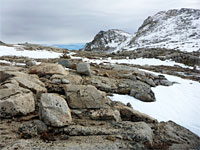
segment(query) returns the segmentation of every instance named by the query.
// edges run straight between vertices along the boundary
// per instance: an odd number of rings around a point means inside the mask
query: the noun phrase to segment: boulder
[[[136,80],[130,85],[131,90],[130,93],[130,95],[142,101],[147,102],[154,102],[155,100],[155,96],[149,85],[143,82]]]
[[[114,79],[106,77],[96,76],[92,76],[92,77],[88,79],[87,83],[92,84],[94,86],[98,89],[106,92],[113,92],[117,90],[117,81]]]
[[[1,89],[1,92],[5,94],[1,94],[0,103],[0,117],[7,118],[9,118],[18,115],[25,115],[29,113],[34,111],[35,109],[35,103],[33,93],[31,92],[24,93],[18,90],[14,89]]]
[[[179,125],[172,121],[167,121],[169,122],[160,122],[158,125],[158,130],[157,132],[162,136],[159,136],[159,140],[165,143],[170,143],[179,144],[175,146],[177,147],[181,147],[182,144],[189,144],[187,145],[191,148],[198,149],[200,145],[200,137],[196,135],[187,129]]]
[[[39,95],[42,93],[48,92],[47,91],[46,87],[45,89],[45,84],[38,79],[40,78],[36,75],[30,75],[22,72],[14,71],[3,71],[2,70],[1,75],[4,81],[8,80],[7,81],[4,85],[6,84],[8,88],[11,86],[15,86],[16,88],[21,87],[31,90],[32,92],[38,96]],[[8,84],[9,83],[11,84]]]
[[[143,122],[134,122],[125,121],[117,123],[114,125],[118,128],[123,128],[124,130],[122,134],[123,135],[123,139],[125,140],[134,141],[141,144],[149,144],[151,145],[153,141],[153,132],[151,128],[147,123]]]
[[[45,123],[40,120],[35,120],[33,121],[34,127],[35,125],[37,129],[37,133],[40,134],[44,132],[47,132],[48,130],[48,129]]]
[[[72,65],[70,61],[66,59],[59,59],[58,64],[62,65],[62,66],[67,68],[71,68]]]
[[[110,109],[105,109],[93,110],[91,114],[91,119],[98,120],[110,120],[117,121],[121,121],[121,119],[120,114],[118,110],[113,110],[109,108]]]
[[[40,103],[39,112],[40,119],[44,121],[45,124],[50,126],[57,127],[61,127],[67,125],[72,122],[71,112],[66,102],[63,98],[56,94],[45,93],[41,95]]]
[[[66,79],[62,79],[61,82],[63,84],[69,84],[70,82],[70,81]]]
[[[70,85],[65,85],[64,88],[67,99],[68,104],[70,107],[71,108],[75,108],[82,109],[87,108],[85,109],[92,108],[103,108],[107,107],[107,106],[110,102],[108,98],[106,97],[106,93],[104,92],[102,92],[96,89],[97,88],[91,85],[74,85],[68,84]]]
[[[82,77],[78,75],[73,75],[69,74],[66,79],[70,81],[71,84],[81,84],[82,82]]]
[[[68,75],[69,72],[65,70],[63,66],[59,64],[45,63],[41,63],[41,64],[34,66],[29,69],[29,73],[34,74],[38,74],[39,76],[50,75],[57,74]]]
[[[113,107],[118,110],[119,110],[121,117],[122,120],[125,121],[130,121],[134,122],[143,121],[149,123],[157,122],[157,120],[145,114],[131,108],[126,106],[121,105],[117,105]]]
[[[91,74],[90,65],[87,63],[78,63],[76,67],[77,73],[81,74],[82,75],[91,76]]]
[[[59,79],[53,79],[52,82],[56,84],[61,84],[62,81]]]
[[[160,85],[166,86],[170,86],[174,84],[173,83],[167,80],[160,80]]]
[[[45,89],[45,84],[39,80],[40,79],[35,76],[23,75],[25,76],[19,76],[12,78],[15,80],[20,84],[18,85],[22,87],[30,90],[34,93],[39,97],[41,94],[42,93],[46,93],[47,91],[46,87]]]
[[[73,74],[63,75],[56,74],[52,75],[50,79],[53,80],[53,79],[57,79],[61,80],[61,83],[66,84],[70,84],[68,83],[75,84],[81,84],[82,80],[82,77],[79,75],[74,74],[72,75]]]

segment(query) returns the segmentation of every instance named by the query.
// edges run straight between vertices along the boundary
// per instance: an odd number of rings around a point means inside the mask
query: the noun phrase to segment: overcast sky
[[[147,17],[153,15],[159,11],[177,8],[196,8],[200,9],[200,0],[0,0],[0,40],[9,43],[14,43],[27,42],[43,44],[57,44],[80,43],[90,42],[96,34],[101,30],[116,29],[120,29],[133,34]]]

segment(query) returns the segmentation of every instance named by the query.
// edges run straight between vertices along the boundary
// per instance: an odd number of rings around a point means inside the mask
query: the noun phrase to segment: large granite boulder
[[[122,121],[124,122],[120,122],[115,124],[115,128],[120,128],[124,129],[122,133],[124,141],[125,140],[134,141],[139,144],[147,144],[152,145],[153,141],[153,139],[154,135],[150,125],[144,122],[138,122]]]
[[[67,125],[72,122],[71,112],[66,102],[63,98],[56,94],[45,93],[41,95],[40,103],[39,112],[40,119],[44,121],[45,124],[50,126],[57,127],[61,127]]]
[[[41,63],[41,64],[34,66],[29,69],[29,73],[34,74],[38,74],[39,76],[50,75],[57,74],[68,75],[69,72],[65,70],[63,66],[59,64],[45,63]]]
[[[68,104],[70,107],[71,108],[78,108],[82,109],[86,108],[103,108],[107,107],[110,102],[108,98],[106,97],[106,93],[100,91],[96,89],[97,88],[91,85],[74,85],[68,84],[70,85],[65,85],[64,88],[67,99]]]
[[[5,89],[0,89],[0,117],[5,118],[9,118],[18,115],[26,115],[29,113],[34,111],[35,109],[35,105],[34,96],[32,92],[28,90],[24,89],[23,92],[21,89],[23,88],[17,89],[13,89],[3,88]]]
[[[38,96],[42,95],[40,94],[42,93],[46,93],[47,91],[46,87],[45,89],[45,84],[38,79],[38,78],[34,76],[30,76],[26,75],[27,76],[15,77],[12,79],[16,80],[19,84],[20,86],[30,90]]]
[[[136,80],[135,80],[133,84],[129,87],[131,88],[130,95],[142,101],[147,102],[154,102],[156,100],[155,97],[155,96],[149,85],[143,82]]]
[[[22,72],[14,71],[1,71],[1,75],[2,81],[6,81],[8,83],[4,84],[3,84],[5,88],[6,84],[8,87],[6,88],[9,88],[11,86],[15,86],[16,88],[21,87],[31,90],[32,92],[38,96],[40,96],[42,92],[43,93],[47,92],[47,90],[44,83],[40,81],[37,75],[30,75]]]
[[[77,73],[81,74],[82,75],[92,76],[91,75],[90,65],[87,63],[78,63],[76,67]]]

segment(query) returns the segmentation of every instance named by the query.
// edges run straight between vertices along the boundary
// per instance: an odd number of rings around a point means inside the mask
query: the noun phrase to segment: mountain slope
[[[162,48],[177,49],[185,51],[195,51],[200,50],[200,10],[194,9],[189,9],[183,8],[179,10],[174,9],[166,11],[162,11],[153,16],[146,19],[142,25],[138,30],[136,34],[133,38],[129,43],[126,49],[131,49],[147,47],[157,47]]]
[[[195,51],[200,51],[200,10],[196,9],[183,8],[181,9],[175,9],[164,11],[159,12],[153,16],[147,18],[139,28],[137,32],[133,35],[127,34],[119,34],[115,32],[119,30],[109,30],[106,32],[102,31],[97,34],[92,42],[86,44],[84,50],[107,51],[134,50],[140,48],[162,48],[173,49],[190,52]],[[119,32],[124,33],[123,30]]]
[[[127,41],[128,40],[129,42],[131,38],[131,34],[128,33],[120,30],[114,29],[110,29],[112,30],[104,31],[100,31],[94,38],[92,42],[87,43],[85,47],[84,46],[84,50],[93,51],[112,51],[116,49],[119,45]]]

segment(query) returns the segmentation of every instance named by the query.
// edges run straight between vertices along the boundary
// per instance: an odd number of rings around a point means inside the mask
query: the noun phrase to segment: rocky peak
[[[84,49],[85,50],[92,51],[90,50],[97,51],[110,51],[116,49],[119,45],[127,40],[127,39],[131,37],[131,34],[128,33],[121,30],[113,29],[106,31],[100,31],[94,38],[92,42],[87,43]]]
[[[163,11],[159,12],[153,16],[147,18],[139,28],[136,34],[130,42],[128,48],[133,48],[154,47],[173,49],[175,49],[187,51],[195,51],[199,50],[200,44],[198,39],[200,38],[200,10],[194,9],[183,8],[181,9],[174,9],[166,11]]]
[[[119,30],[115,30],[101,31],[97,34],[92,42],[86,44],[84,50],[101,51],[111,52],[115,51],[128,50],[133,50],[141,48],[161,48],[172,49],[190,52],[195,51],[200,51],[200,41],[199,43],[200,35],[200,9],[181,8],[183,9],[174,9],[166,11],[161,11],[156,14],[145,19],[143,23],[135,34],[131,36],[131,35],[123,31]]]

